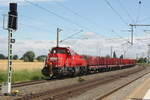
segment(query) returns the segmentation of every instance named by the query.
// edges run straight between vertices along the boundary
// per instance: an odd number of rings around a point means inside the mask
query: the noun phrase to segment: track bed
[[[23,100],[33,99],[37,100],[38,99],[58,99],[62,100],[63,98],[64,100],[75,96],[80,95],[85,92],[92,89],[97,87],[103,84],[104,84],[115,81],[121,78],[131,75],[137,73],[141,73],[138,71],[144,70],[144,67],[135,66],[135,67],[130,68],[126,69],[109,72],[95,74],[86,76],[82,76],[83,79],[85,79],[85,81],[81,82],[78,81],[78,77],[74,78],[67,79],[61,80],[55,80],[53,81],[40,84],[21,87],[16,89],[20,90],[20,95],[16,97],[2,97],[9,100],[9,98],[17,99],[20,100],[25,99]]]

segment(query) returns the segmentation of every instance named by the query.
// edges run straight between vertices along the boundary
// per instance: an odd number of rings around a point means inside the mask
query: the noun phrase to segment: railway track
[[[133,74],[137,74],[141,72],[141,70],[142,70],[146,69],[143,67],[139,67],[141,68],[134,70],[136,69],[132,70],[131,70],[127,72],[118,73],[112,76],[108,76],[103,78],[98,78],[88,81],[82,82],[78,84],[74,84],[72,85],[59,88],[47,90],[40,92],[41,93],[29,94],[25,95],[14,100],[65,100],[71,97],[74,97],[83,93],[89,90],[97,87],[101,85],[107,84],[111,82],[116,81],[125,77],[129,76]],[[114,92],[118,90],[131,83],[140,78],[149,73],[149,72],[145,73],[144,73],[139,76],[135,78],[129,82],[113,90],[110,90],[108,94],[108,92],[97,98],[97,100],[100,100],[104,98]]]
[[[28,81],[24,82],[14,83],[12,84],[12,88],[25,86],[39,84],[44,83],[48,81],[55,80],[60,80],[68,78],[71,78],[69,77],[62,77],[64,78],[59,78],[61,79],[57,78],[59,79],[55,78],[48,79],[38,80]],[[91,74],[87,74],[87,76],[93,74],[98,74],[96,73],[89,73]],[[0,91],[2,86],[0,83]]]
[[[12,86],[13,88],[18,87],[27,86],[32,85],[39,84],[47,82],[47,80],[37,80],[33,81],[29,81],[17,83],[12,84]],[[1,86],[3,85],[0,85],[0,89],[1,91]]]
[[[150,72],[148,72],[138,77],[137,78],[126,83],[111,90],[107,93],[105,93],[101,96],[95,98],[97,99],[94,100],[102,100],[116,92],[121,89],[129,85],[130,84],[131,84],[137,80],[141,78],[150,73]]]
[[[51,79],[50,79],[36,80],[23,82],[15,83],[12,84],[12,88],[19,87],[32,85],[44,83],[48,81],[55,80],[60,80],[68,78],[71,78],[69,77],[64,77],[60,79],[55,78]],[[95,74],[97,73],[90,73],[92,74],[88,74],[88,75]],[[0,83],[0,91],[2,86]]]
[[[38,80],[28,81],[24,82],[14,83],[12,84],[12,88],[25,86],[34,85],[43,83],[54,80],[56,81],[57,80],[62,80],[67,78],[71,78],[69,77],[62,77],[64,78],[59,78],[61,79],[57,78],[59,79],[55,78],[48,79]],[[0,83],[0,91],[2,86]],[[93,74],[92,72],[91,74],[87,74],[89,75]],[[95,74],[96,74],[96,73],[95,72]]]

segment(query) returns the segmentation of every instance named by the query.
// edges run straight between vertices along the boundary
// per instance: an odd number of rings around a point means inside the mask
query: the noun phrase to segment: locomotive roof
[[[51,49],[64,49],[69,50],[71,54],[76,55],[74,54],[79,55],[69,47],[54,47]]]
[[[54,47],[51,49],[57,49],[55,48],[62,49],[69,49],[69,47]]]

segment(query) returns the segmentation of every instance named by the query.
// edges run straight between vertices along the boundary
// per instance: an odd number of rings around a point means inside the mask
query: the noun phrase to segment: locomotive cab
[[[66,60],[70,55],[71,57],[71,55],[68,49],[64,47],[55,47],[51,49],[45,62],[45,65],[42,71],[42,74],[46,76],[48,76],[52,74],[54,74],[61,73],[64,66],[66,66],[65,63],[66,65]]]
[[[65,48],[61,47],[56,47],[52,49],[48,55],[48,63],[52,64],[53,67],[61,67],[65,65],[65,62],[68,56],[70,56],[70,55],[69,51]]]

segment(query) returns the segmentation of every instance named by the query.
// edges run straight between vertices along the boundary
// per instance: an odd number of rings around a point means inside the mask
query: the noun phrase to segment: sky
[[[129,42],[131,33],[128,30],[132,29],[129,24],[150,24],[150,13],[148,13],[150,1],[148,0],[0,0],[0,53],[7,55],[7,40],[8,34],[7,30],[3,30],[3,15],[8,13],[9,5],[8,7],[9,2],[18,2],[18,28],[16,32],[15,31],[12,37],[16,39],[16,43],[13,46],[13,53],[17,54],[21,57],[26,51],[30,50],[34,51],[38,55],[47,54],[50,48],[56,45],[56,29],[60,27],[63,31],[60,32],[60,41],[68,37],[73,34],[75,34],[70,38],[59,44],[62,46],[68,46],[77,52],[83,54],[105,56],[110,54],[110,48],[113,47],[113,51],[116,51],[119,57],[123,53],[128,58],[134,58],[138,56],[141,57],[147,56],[148,46],[150,40],[149,35],[150,37],[150,33],[149,31],[150,27],[134,27],[134,44],[132,47]],[[5,20],[5,26],[7,26],[7,20]]]

